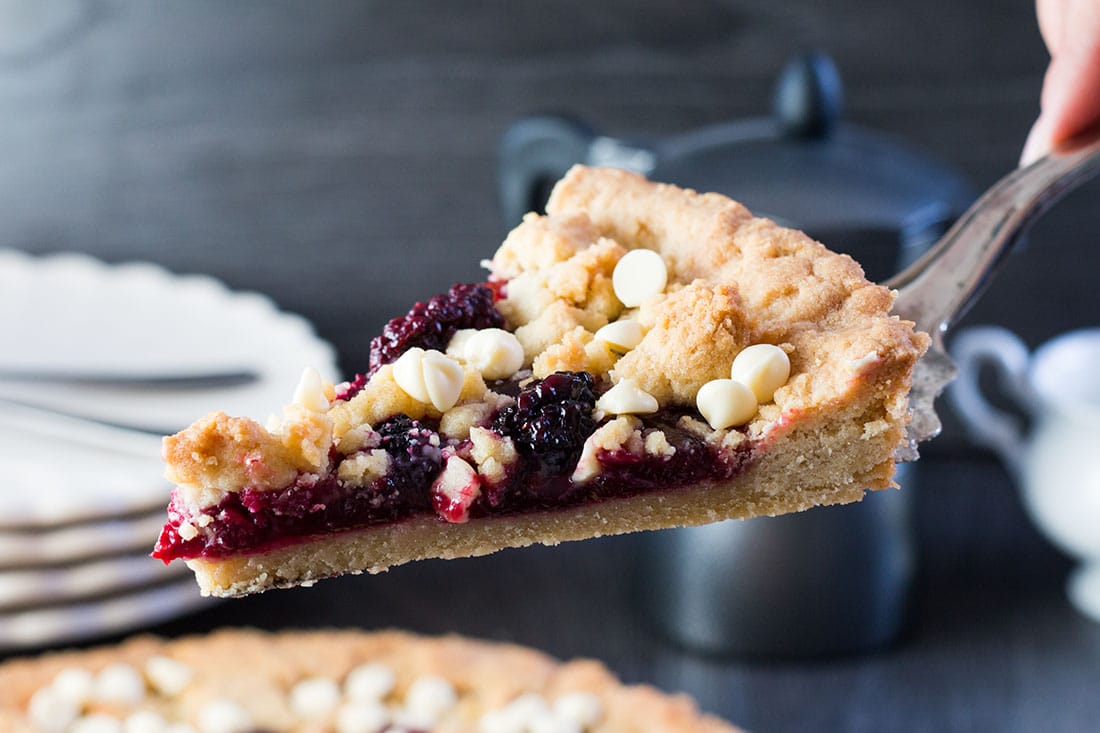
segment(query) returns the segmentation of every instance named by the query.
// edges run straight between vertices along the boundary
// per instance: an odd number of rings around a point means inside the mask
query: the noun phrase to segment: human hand
[[[1100,121],[1100,3],[1096,0],[1036,0],[1040,31],[1052,57],[1044,78],[1041,96],[1041,113],[1031,130],[1021,156],[1021,165],[1025,165],[1040,157],[1053,147]]]

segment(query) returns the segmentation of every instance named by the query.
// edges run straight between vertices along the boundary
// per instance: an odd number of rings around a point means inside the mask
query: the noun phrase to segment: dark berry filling
[[[482,484],[479,495],[470,506],[450,505],[430,489],[445,464],[441,438],[431,427],[401,414],[377,426],[382,447],[391,457],[388,473],[367,487],[347,487],[332,474],[324,477],[304,476],[287,489],[272,491],[247,489],[229,494],[220,504],[204,510],[215,529],[185,541],[177,531],[182,521],[198,522],[174,502],[169,507],[169,519],[153,555],[166,561],[179,557],[223,556],[244,551],[259,551],[314,535],[434,514],[443,520],[462,521],[466,518],[549,510],[731,478],[751,460],[751,442],[746,440],[735,449],[716,447],[681,425],[681,418],[694,412],[667,410],[642,418],[643,436],[659,429],[674,450],[665,454],[636,453],[623,449],[598,453],[599,472],[584,482],[571,480],[586,441],[598,426],[592,416],[598,388],[590,373],[558,372],[519,390],[515,404],[498,412],[490,427],[512,440],[520,456],[505,480],[493,485]],[[343,457],[334,453],[333,464]]]
[[[447,292],[433,297],[426,302],[417,302],[405,316],[394,318],[386,324],[382,333],[371,341],[368,371],[355,377],[336,397],[340,400],[350,399],[364,387],[369,379],[381,366],[391,363],[411,347],[444,350],[454,333],[461,329],[501,328],[504,324],[504,318],[495,307],[500,284],[454,284]]]
[[[597,398],[593,376],[587,372],[557,372],[524,388],[519,392],[515,404],[505,408],[499,413],[493,424],[495,431],[512,439],[519,453],[550,476],[560,476],[569,474],[576,465],[585,441],[598,427],[592,416]]]
[[[564,474],[550,474],[536,460],[521,461],[505,482],[492,487],[483,487],[483,498],[471,509],[471,517],[543,510],[635,495],[658,489],[672,489],[707,481],[727,480],[737,474],[747,463],[751,454],[750,441],[744,441],[734,450],[713,447],[696,434],[679,426],[679,419],[687,412],[667,410],[642,419],[643,433],[660,430],[674,450],[670,455],[637,454],[624,449],[598,452],[600,472],[587,481],[575,482],[570,479],[575,461]]]
[[[185,521],[195,522],[196,518],[187,516],[174,497],[168,509],[169,519],[154,550],[154,556],[167,561],[177,557],[220,556],[245,549],[268,547],[294,538],[335,531],[354,526],[397,521],[406,517],[431,511],[430,484],[443,466],[438,433],[402,414],[380,424],[381,446],[392,457],[387,474],[367,487],[347,487],[332,474],[322,477],[303,475],[290,487],[280,490],[245,489],[227,494],[221,502],[204,510],[217,528],[217,532],[202,532],[188,541],[179,535],[179,526]]]

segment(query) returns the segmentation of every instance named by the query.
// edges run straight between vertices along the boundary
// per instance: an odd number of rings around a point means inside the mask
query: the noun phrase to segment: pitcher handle
[[[1016,476],[1020,475],[1023,457],[1024,432],[1021,420],[990,403],[983,391],[980,382],[981,367],[988,365],[995,370],[998,384],[1007,396],[1028,413],[1035,414],[1035,399],[1027,383],[1029,353],[1025,344],[1013,333],[1003,328],[992,326],[968,328],[955,338],[951,347],[951,355],[958,365],[959,375],[948,391],[949,400],[966,427],[969,437],[977,444],[994,450],[1006,465]]]

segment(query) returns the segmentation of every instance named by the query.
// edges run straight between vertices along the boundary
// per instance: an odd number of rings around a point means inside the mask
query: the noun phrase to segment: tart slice
[[[453,636],[426,637],[400,632],[319,631],[268,633],[244,630],[226,630],[169,642],[141,636],[116,646],[9,661],[0,666],[0,730],[10,733],[257,733],[261,731],[284,733],[412,733],[522,733],[527,730],[581,733],[735,733],[735,727],[701,712],[686,695],[668,695],[648,686],[620,684],[602,664],[588,659],[560,662],[530,648]]]
[[[892,483],[895,450],[903,439],[912,369],[929,339],[889,313],[894,294],[866,280],[858,264],[799,233],[758,217],[726,197],[657,184],[625,171],[576,167],[555,187],[544,217],[529,213],[487,264],[488,282],[457,285],[391,321],[372,343],[369,369],[347,384],[329,385],[307,371],[291,405],[267,425],[215,412],[164,442],[169,478],[176,484],[155,557],[187,560],[206,595],[240,595],[346,573],[377,572],[411,560],[481,555],[509,547],[803,510],[813,506],[851,502]]]

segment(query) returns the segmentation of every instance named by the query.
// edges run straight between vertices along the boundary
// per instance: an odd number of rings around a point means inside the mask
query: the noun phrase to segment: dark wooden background
[[[964,172],[980,190],[1012,168],[1033,118],[1046,57],[1029,1],[880,3],[869,0],[701,2],[293,2],[0,0],[0,245],[41,253],[79,249],[110,261],[151,260],[178,272],[210,272],[236,288],[262,291],[313,320],[350,373],[365,362],[368,341],[386,319],[457,280],[478,277],[477,260],[492,252],[506,230],[496,200],[496,148],[502,132],[519,116],[542,111],[571,111],[609,133],[658,135],[768,112],[774,76],[791,53],[817,48],[833,55],[847,84],[847,119],[900,136]],[[535,644],[558,654],[600,656],[626,678],[694,692],[706,707],[756,730],[1086,730],[1100,720],[1100,629],[1072,613],[1060,593],[1068,563],[1030,528],[1004,473],[950,427],[923,467],[917,509],[923,571],[909,632],[894,648],[876,655],[795,663],[699,659],[658,641],[637,617],[631,597],[630,538],[400,569],[380,578],[343,580],[223,606],[160,630],[173,634],[227,623],[397,625],[427,631],[451,630]],[[1013,328],[1034,345],[1060,331],[1098,323],[1096,184],[1076,192],[1034,231],[966,322],[996,322]]]

